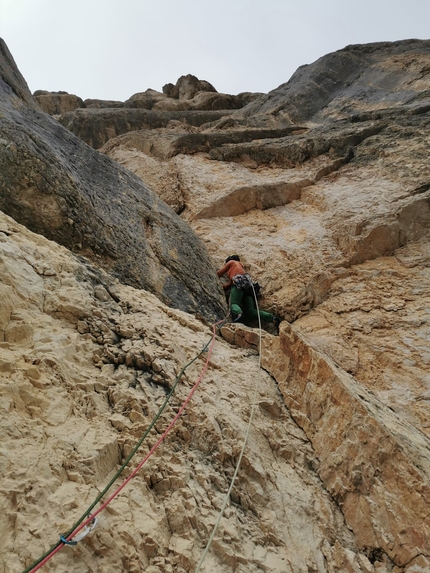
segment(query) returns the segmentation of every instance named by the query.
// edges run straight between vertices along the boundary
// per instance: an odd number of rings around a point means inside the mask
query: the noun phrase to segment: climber
[[[230,290],[230,308],[232,316],[234,322],[241,322],[243,318],[257,319],[259,314],[261,319],[267,322],[273,322],[278,329],[280,323],[280,319],[268,312],[261,310],[257,310],[255,306],[255,300],[257,293],[257,289],[250,276],[246,273],[238,255],[235,254],[228,257],[225,261],[225,265],[217,271],[218,278],[226,274],[230,281],[222,286],[225,291]]]

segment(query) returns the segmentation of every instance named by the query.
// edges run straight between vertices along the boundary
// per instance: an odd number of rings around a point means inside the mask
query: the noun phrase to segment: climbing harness
[[[233,276],[231,280],[236,288],[240,290],[246,291],[250,291],[253,286],[253,282],[249,274],[240,274]]]
[[[36,561],[24,570],[23,573],[35,573],[59,551],[66,545],[74,545],[91,532],[97,524],[96,516],[111,502],[138,472],[157,448],[180,416],[199,385],[208,367],[215,341],[216,329],[227,319],[224,319],[212,325],[213,334],[211,338],[199,353],[180,371],[170,392],[153,421],[121,467],[109,483],[92,504],[84,513],[68,533],[60,536],[60,540]],[[165,431],[150,451],[118,489],[92,514],[89,513],[107,492],[125,468],[153,427],[170,399],[184,371],[208,349],[207,358],[196,383],[195,383],[183,404]],[[77,535],[82,529],[86,529],[84,535]]]
[[[215,536],[220,522],[231,494],[232,489],[238,473],[249,436],[257,399],[258,377],[255,377],[254,382],[254,392],[250,415],[246,432],[243,444],[234,473],[223,503],[209,539],[194,573],[199,573],[202,565],[208,553],[213,540]],[[261,319],[258,310],[258,305],[257,296],[253,286],[252,287],[254,298],[258,315],[259,333],[259,359],[258,364],[259,370],[261,373],[262,338]]]

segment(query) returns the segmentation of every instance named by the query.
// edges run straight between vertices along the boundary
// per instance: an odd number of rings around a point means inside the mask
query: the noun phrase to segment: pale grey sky
[[[235,94],[246,91],[267,92],[286,82],[300,65],[311,63],[325,54],[354,44],[415,38],[430,39],[430,0],[113,0],[0,0],[0,35],[6,42],[32,92],[38,89],[69,91],[83,98],[93,98],[125,100],[135,93],[151,88],[161,91],[164,84],[173,83],[182,75],[191,73],[212,83],[219,92]]]

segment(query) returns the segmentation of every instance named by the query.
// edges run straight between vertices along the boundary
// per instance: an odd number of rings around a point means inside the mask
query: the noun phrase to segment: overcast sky
[[[430,0],[123,0],[0,0],[0,35],[6,42],[31,91],[42,89],[53,91],[63,90],[87,98],[125,100],[135,93],[151,88],[160,91],[165,83],[175,83],[179,77],[190,73],[208,81],[220,92],[235,94],[246,91],[267,92],[286,82],[300,65],[312,63],[323,55],[354,44],[415,38],[430,39]]]

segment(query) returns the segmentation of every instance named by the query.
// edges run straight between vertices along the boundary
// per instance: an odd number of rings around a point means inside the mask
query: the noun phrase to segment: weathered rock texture
[[[93,108],[91,109],[80,109],[62,114],[58,119],[60,123],[88,144],[97,149],[101,148],[109,139],[131,131],[164,128],[172,121],[180,122],[189,125],[198,127],[203,124],[215,121],[225,116],[226,111],[164,111],[158,111],[135,108]]]
[[[309,438],[320,463],[319,474],[325,486],[339,505],[361,548],[389,555],[395,564],[413,571],[430,567],[430,557],[428,509],[430,502],[430,443],[419,423],[414,426],[401,408],[391,409],[390,400],[377,398],[373,389],[369,391],[313,346],[293,329],[287,327],[281,332],[278,357],[266,351],[264,364],[270,372],[275,373],[281,392],[292,415]],[[413,407],[415,395],[408,398],[409,405]],[[285,366],[285,354],[289,363]]]
[[[97,269],[82,263],[63,248],[26,230],[8,217],[0,215],[0,263],[2,308],[0,318],[0,424],[3,440],[0,452],[2,511],[0,565],[4,572],[19,573],[51,546],[89,506],[151,422],[181,368],[201,351],[212,331],[186,313],[166,307],[152,295],[116,283]],[[247,332],[252,350],[235,348],[218,337],[208,371],[184,413],[168,437],[126,489],[101,513],[98,528],[75,548],[66,547],[43,567],[49,571],[193,572],[211,532],[231,479],[246,429],[254,391],[253,381],[258,381],[256,413],[242,467],[212,549],[205,562],[206,572],[305,571],[374,571],[371,561],[390,563],[382,553],[376,560],[366,549],[359,550],[338,506],[326,491],[318,475],[318,461],[307,437],[291,418],[272,378],[258,367],[256,332]],[[141,460],[163,432],[196,381],[204,363],[205,355],[188,368],[173,398],[136,457]],[[115,288],[115,301],[108,292]]]
[[[179,130],[139,131],[110,140],[102,150],[136,173],[189,222],[214,254],[235,252],[244,253],[252,271],[265,285],[268,303],[288,320],[294,320],[322,302],[327,296],[331,283],[350,266],[386,254],[427,234],[430,224],[430,182],[428,169],[430,100],[429,81],[430,41],[406,41],[350,47],[322,58],[313,64],[299,69],[289,82],[266,96],[262,96],[224,120],[190,133]]]
[[[181,122],[182,127],[191,126],[197,127],[220,119],[255,100],[260,94],[247,92],[236,95],[221,94],[208,82],[189,74],[178,79],[177,84],[166,84],[163,88],[163,93],[151,89],[135,94],[124,102],[93,100],[71,104],[70,97],[62,96],[61,103],[58,94],[51,94],[44,92],[36,98],[47,113],[60,114],[57,118],[66,127],[91,146],[97,149],[101,147],[110,139],[125,133],[142,129],[149,130],[165,127],[172,121]]]
[[[322,57],[313,64],[300,67],[288,82],[258,99],[236,114],[237,118],[247,119],[256,124],[273,122],[277,125],[284,122],[288,124],[312,120],[316,121],[320,120],[349,118],[354,121],[354,115],[369,112],[373,115],[391,108],[397,109],[402,106],[418,107],[429,99],[428,72],[428,61],[430,46],[430,41],[415,40],[349,46],[344,49]]]
[[[40,233],[90,258],[97,259],[98,264],[111,271],[124,282],[156,292],[166,303],[212,319],[225,313],[224,301],[214,274],[214,268],[201,241],[179,217],[135,176],[104,155],[94,151],[49,116],[41,112],[33,100],[6,47],[3,42],[0,63],[0,171],[0,208],[35,232]]]
[[[264,332],[261,341],[261,370],[258,362],[259,330],[236,324],[223,325],[206,375],[183,415],[161,448],[101,517],[99,527],[75,548],[64,548],[45,568],[55,571],[194,572],[227,491],[244,438],[257,381],[256,407],[250,437],[229,504],[202,570],[206,572],[353,573],[427,573],[430,569],[430,375],[430,182],[428,164],[430,133],[430,41],[410,41],[349,47],[299,69],[287,84],[237,110],[226,110],[204,125],[179,123],[175,112],[120,108],[111,111],[124,121],[130,113],[165,114],[161,124],[127,124],[121,135],[100,119],[107,110],[75,110],[74,117],[85,114],[88,133],[103,133],[104,152],[136,174],[183,218],[202,239],[217,266],[233,251],[240,254],[252,276],[264,286],[260,305],[284,318],[278,336]],[[151,294],[128,287],[64,249],[3,216],[0,227],[0,290],[4,301],[0,316],[0,363],[2,446],[1,552],[4,572],[18,573],[69,528],[101,490],[147,427],[182,367],[202,349],[211,330],[186,312],[170,309]],[[173,417],[198,376],[205,358],[200,357],[188,370],[140,456],[147,452]],[[184,80],[181,92],[195,99],[196,81]],[[34,101],[18,82],[21,99],[37,113]],[[135,101],[162,99],[147,91]],[[170,84],[163,95],[170,98],[180,91]],[[12,84],[17,73],[11,66],[4,71]]]
[[[241,253],[251,273],[263,284],[265,295],[260,304],[294,323],[294,337],[281,336],[283,362],[276,374],[270,357],[264,366],[276,377],[292,415],[311,440],[321,464],[320,477],[341,509],[361,548],[367,547],[368,556],[387,555],[401,570],[424,571],[429,568],[428,530],[430,345],[429,340],[430,182],[428,164],[430,133],[430,41],[409,41],[347,47],[297,71],[290,81],[219,122],[193,132],[141,131],[110,140],[102,150],[135,172],[177,210],[203,238],[219,265],[224,254]],[[231,340],[243,345],[243,336]]]
[[[73,94],[69,94],[66,92],[50,92],[42,90],[37,90],[33,95],[34,98],[43,110],[50,115],[57,116],[76,109],[86,107],[82,99]]]

